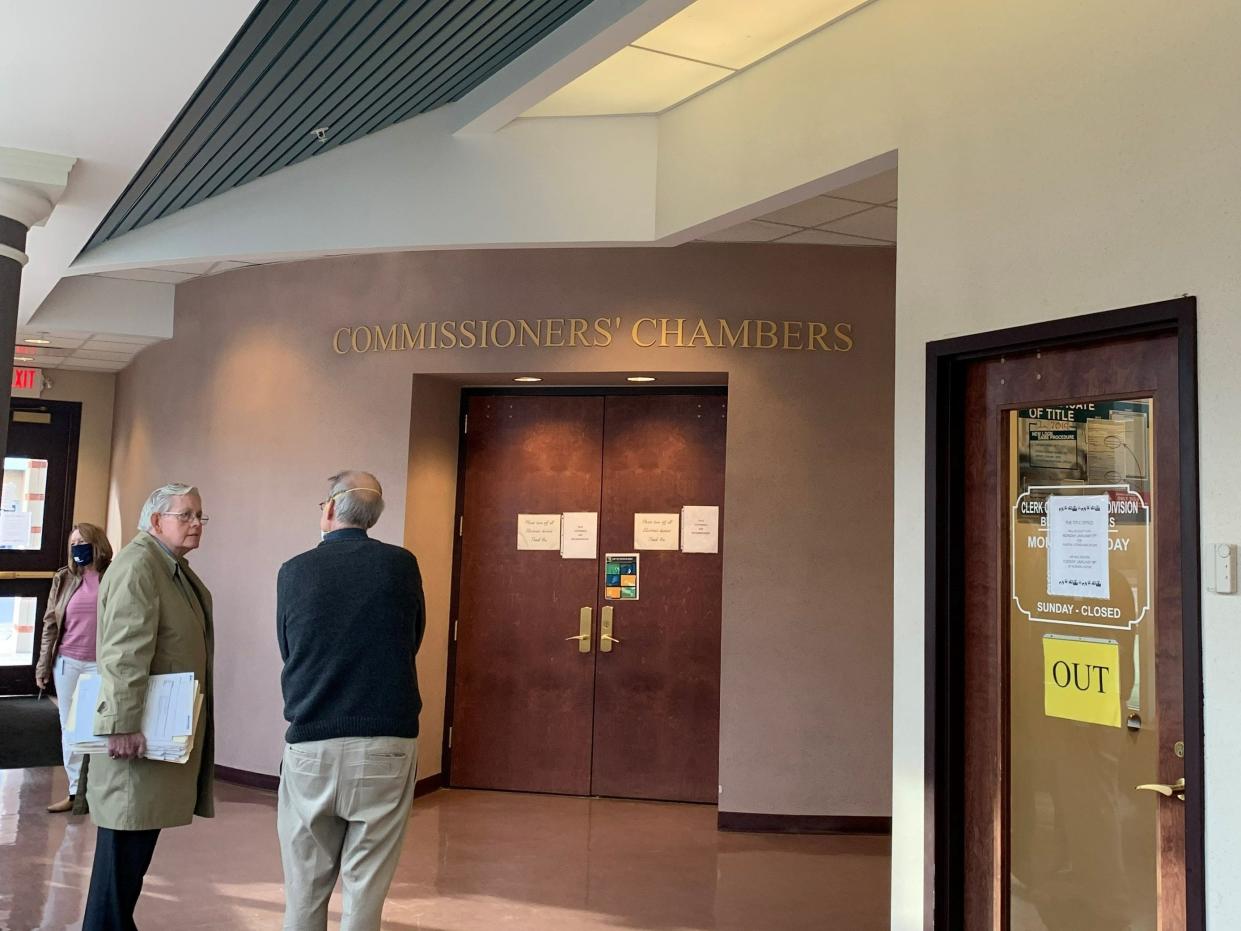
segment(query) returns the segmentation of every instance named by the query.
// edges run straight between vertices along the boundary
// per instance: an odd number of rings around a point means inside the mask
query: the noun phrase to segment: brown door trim
[[[959,828],[963,806],[963,752],[960,636],[964,602],[963,515],[965,370],[970,362],[1003,354],[1152,333],[1172,333],[1177,338],[1180,410],[1182,620],[1185,724],[1187,929],[1194,931],[1205,929],[1203,732],[1200,592],[1196,321],[1196,299],[1183,298],[933,342],[927,345],[925,529],[925,739],[924,928],[933,929],[961,928],[965,884],[963,835]]]
[[[722,384],[683,386],[670,385],[645,387],[625,386],[555,386],[519,388],[504,386],[481,386],[463,387],[460,392],[458,419],[458,438],[455,515],[454,528],[463,515],[465,499],[465,475],[467,451],[466,416],[471,398],[483,396],[515,397],[532,395],[585,397],[604,396],[693,395],[728,398],[728,385]],[[441,749],[441,774],[443,785],[452,785],[452,752],[450,736],[454,718],[455,692],[455,678],[457,659],[456,641],[452,627],[459,614],[461,555],[461,535],[454,530],[454,540],[451,577],[446,688]]]

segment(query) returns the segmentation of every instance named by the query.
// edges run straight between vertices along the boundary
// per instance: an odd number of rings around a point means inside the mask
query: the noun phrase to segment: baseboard
[[[717,828],[722,831],[758,833],[891,835],[891,817],[886,816],[818,815],[795,815],[731,812],[720,811],[717,816]]]
[[[225,766],[217,764],[214,769],[214,777],[220,781],[243,786],[273,791],[279,788],[279,775],[259,773]]]
[[[216,764],[214,771],[215,778],[221,781],[238,785],[272,791],[278,790],[280,780],[278,775],[258,773]],[[438,773],[418,780],[415,787],[415,798],[429,794],[443,787],[442,774]]]

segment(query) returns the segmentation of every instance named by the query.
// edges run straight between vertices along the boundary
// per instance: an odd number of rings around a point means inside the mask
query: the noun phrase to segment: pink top
[[[63,630],[58,653],[85,662],[95,662],[98,609],[99,574],[92,568],[84,571],[81,583],[66,607],[63,622]]]

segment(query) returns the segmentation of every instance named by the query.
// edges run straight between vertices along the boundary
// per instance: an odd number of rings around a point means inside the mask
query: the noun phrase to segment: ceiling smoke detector
[[[311,130],[311,134],[321,143],[326,141],[331,127],[323,126]]]

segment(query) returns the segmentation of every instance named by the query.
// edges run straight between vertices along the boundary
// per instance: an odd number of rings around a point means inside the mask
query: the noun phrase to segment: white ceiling
[[[522,116],[529,118],[661,113],[848,15],[872,0],[780,0],[774,3],[761,3],[756,0],[697,0],[527,110]]]
[[[161,340],[157,338],[81,332],[66,332],[46,333],[33,329],[19,329],[13,364],[48,369],[111,372],[121,371],[144,348]],[[50,345],[30,345],[24,341],[28,339],[48,340]]]
[[[209,3],[168,3],[163,0],[109,0],[97,3],[74,0],[0,0],[0,146],[78,158],[65,192],[45,226],[30,230],[27,247],[30,260],[23,273],[19,321],[28,321],[65,272],[73,259],[252,9],[255,0],[213,0]]]
[[[784,244],[849,245],[856,246],[895,246],[897,227],[897,171],[893,169],[860,181],[704,236],[700,241],[719,242],[766,242]]]

